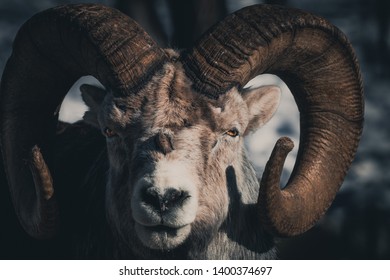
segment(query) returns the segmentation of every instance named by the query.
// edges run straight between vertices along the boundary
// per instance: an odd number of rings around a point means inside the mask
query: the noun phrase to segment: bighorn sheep
[[[273,236],[291,236],[303,233],[314,225],[331,203],[342,182],[357,149],[363,122],[363,99],[361,77],[354,53],[345,36],[335,27],[323,19],[299,10],[269,5],[258,5],[245,8],[232,14],[206,32],[193,48],[179,52],[159,48],[147,34],[132,20],[116,10],[99,5],[64,5],[39,13],[23,25],[15,40],[12,54],[6,66],[1,84],[0,117],[2,154],[11,195],[19,221],[28,234],[39,239],[48,239],[59,234],[59,240],[71,239],[70,234],[77,236],[78,229],[72,222],[79,220],[78,226],[89,226],[87,252],[100,252],[99,257],[146,258],[199,258],[203,259],[236,258],[275,258]],[[250,79],[262,73],[276,74],[290,87],[300,111],[301,138],[296,164],[287,186],[280,190],[279,180],[285,157],[292,148],[292,142],[285,137],[278,141],[268,162],[260,184],[245,154],[243,137],[263,124],[271,117],[278,103],[279,90],[272,86],[249,90],[242,88]],[[81,87],[84,100],[91,109],[84,116],[85,121],[99,128],[106,138],[106,150],[101,138],[84,123],[66,125],[58,132],[58,108],[71,85],[82,75],[93,75],[105,86],[105,90],[86,85]],[[93,194],[79,205],[74,202],[86,189],[83,185],[93,186]],[[78,142],[64,152],[62,144],[70,139]],[[104,200],[104,209],[90,206]],[[87,213],[85,222],[78,217],[84,209]],[[99,219],[95,209],[105,218]],[[88,152],[88,161],[82,156]]]

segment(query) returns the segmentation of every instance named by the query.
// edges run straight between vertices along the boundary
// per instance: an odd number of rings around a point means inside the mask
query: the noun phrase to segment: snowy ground
[[[307,239],[319,232],[327,238],[344,244],[346,250],[350,250],[349,254],[339,256],[352,258],[353,256],[365,258],[390,258],[390,171],[390,127],[388,119],[390,108],[390,98],[388,94],[390,87],[389,64],[390,43],[388,38],[386,51],[388,56],[378,49],[376,43],[381,35],[390,38],[390,34],[379,35],[377,31],[377,11],[371,6],[381,1],[356,1],[350,0],[338,1],[334,0],[302,1],[287,1],[290,6],[304,9],[326,17],[348,35],[355,49],[362,68],[365,88],[366,102],[365,128],[356,159],[342,187],[341,192],[331,210],[315,229],[308,235]],[[282,89],[282,101],[279,109],[274,118],[264,127],[246,140],[249,154],[260,175],[275,143],[280,136],[290,136],[297,147],[299,139],[298,112],[291,94],[282,81],[273,76],[266,75],[257,79],[256,84],[278,84]],[[44,0],[38,1],[16,0],[2,0],[0,4],[0,75],[11,48],[12,39],[23,22],[34,13],[60,3],[68,3],[77,1]],[[77,83],[66,98],[60,115],[62,119],[72,122],[80,118],[86,108],[80,101]],[[244,6],[262,2],[253,0],[237,1],[229,0],[228,9],[232,11]],[[286,162],[284,177],[285,181],[294,164],[297,148],[295,148]],[[113,1],[82,1],[110,4]],[[89,77],[86,82],[97,82]],[[294,248],[294,243],[285,245]],[[313,240],[314,245],[319,240]]]

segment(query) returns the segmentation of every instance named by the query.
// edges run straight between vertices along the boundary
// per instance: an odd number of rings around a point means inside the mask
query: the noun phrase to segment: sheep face
[[[280,92],[276,87],[265,87],[240,93],[234,88],[216,100],[211,100],[193,91],[179,63],[167,63],[151,80],[144,89],[130,97],[124,98],[117,98],[101,89],[85,85],[81,87],[84,100],[90,108],[83,119],[99,127],[106,137],[110,169],[106,193],[106,204],[109,223],[120,239],[139,254],[144,254],[149,250],[172,251],[187,246],[204,246],[211,240],[227,217],[229,202],[227,187],[226,171],[231,165],[239,175],[244,160],[243,137],[266,122],[273,114],[278,104]]]

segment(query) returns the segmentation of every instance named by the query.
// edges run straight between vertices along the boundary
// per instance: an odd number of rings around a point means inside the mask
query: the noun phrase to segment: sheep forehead
[[[216,100],[210,99],[192,89],[190,80],[187,78],[181,65],[177,64],[167,64],[163,75],[157,78],[156,83],[152,82],[146,93],[153,96],[145,107],[144,115],[145,119],[152,120],[151,127],[173,127],[180,128],[187,124],[196,125],[203,124],[213,131],[230,127],[232,123],[239,122],[242,126],[246,125],[248,112],[247,107],[237,89],[233,88]]]
[[[141,121],[145,129],[156,131],[161,128],[172,128],[176,130],[189,125],[204,125],[213,131],[229,128],[234,124],[239,123],[239,126],[245,126],[247,122],[247,108],[238,91],[234,88],[229,91],[216,100],[212,100],[194,91],[189,80],[186,76],[182,66],[178,63],[167,63],[160,72],[156,74],[146,86],[138,93],[134,96],[123,98],[118,98],[110,100],[106,115],[113,121],[125,126],[136,119]]]

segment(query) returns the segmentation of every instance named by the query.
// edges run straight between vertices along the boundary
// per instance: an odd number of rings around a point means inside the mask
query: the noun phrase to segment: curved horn
[[[340,31],[325,20],[299,10],[276,6],[258,5],[243,9],[229,16],[204,35],[193,49],[183,54],[182,59],[188,76],[192,79],[194,89],[214,99],[236,85],[239,89],[258,74],[267,73],[278,75],[288,86],[293,94],[299,108],[301,132],[299,151],[294,170],[286,187],[281,190],[279,184],[280,173],[286,156],[292,147],[290,142],[284,139],[277,144],[270,158],[263,176],[258,201],[259,216],[262,223],[271,233],[281,236],[291,236],[304,232],[312,226],[330,205],[344,178],[356,151],[362,130],[364,109],[361,76],[353,51],[347,39]]]
[[[165,54],[153,41],[133,20],[116,10],[99,5],[80,4],[57,7],[38,14],[25,23],[18,33],[13,46],[13,52],[5,68],[1,84],[0,119],[1,147],[12,198],[19,220],[26,231],[33,237],[42,238],[52,237],[58,226],[54,189],[51,185],[51,176],[49,171],[50,157],[58,115],[58,109],[64,97],[71,86],[79,77],[92,74],[108,88],[113,88],[119,96],[133,94],[160,68],[166,58]]]

